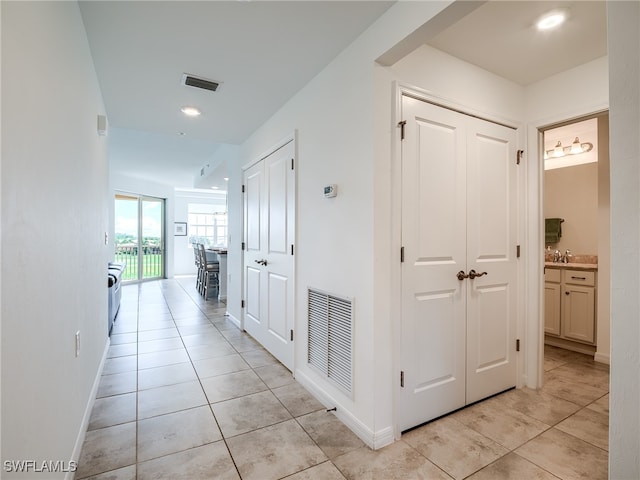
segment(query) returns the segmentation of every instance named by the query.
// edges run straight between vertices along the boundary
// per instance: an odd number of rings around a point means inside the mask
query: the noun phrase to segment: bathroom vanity
[[[589,354],[594,354],[597,340],[596,321],[597,303],[597,263],[561,263],[545,262],[545,343],[551,345]]]

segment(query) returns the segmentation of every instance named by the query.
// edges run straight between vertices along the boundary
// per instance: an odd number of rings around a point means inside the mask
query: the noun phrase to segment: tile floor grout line
[[[202,379],[198,373],[193,362],[191,355],[184,342],[183,335],[178,328],[178,333],[183,344],[186,352],[199,384],[207,403],[210,412],[215,422],[221,437],[221,441],[223,442],[239,478],[243,479],[235,459],[232,454],[226,438],[223,432],[218,419],[216,416],[202,383]],[[211,322],[206,313],[203,312],[210,324],[220,333],[218,329]]]

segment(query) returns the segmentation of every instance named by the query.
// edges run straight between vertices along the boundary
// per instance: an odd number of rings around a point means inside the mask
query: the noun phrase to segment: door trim
[[[532,120],[527,125],[528,160],[525,174],[527,178],[526,187],[531,193],[524,204],[526,218],[533,219],[525,229],[524,243],[531,246],[524,256],[528,294],[523,297],[526,330],[524,346],[528,367],[526,372],[527,378],[526,385],[531,388],[538,388],[543,386],[544,366],[544,266],[543,256],[544,246],[544,188],[543,131],[550,128],[598,116],[611,110],[608,103],[578,109],[562,114],[555,114],[551,116]]]
[[[473,109],[452,99],[441,96],[422,88],[395,81],[393,85],[394,93],[392,113],[392,127],[399,131],[391,135],[391,246],[390,259],[399,258],[398,254],[402,246],[401,232],[402,228],[402,142],[400,138],[399,123],[402,119],[402,96],[408,96],[444,108],[517,130],[518,145],[524,145],[525,128],[521,122]],[[401,321],[392,321],[392,328],[392,425],[395,439],[400,439],[399,414],[398,410],[401,406],[401,388],[395,374],[401,371]],[[399,261],[392,261],[390,271],[390,301],[391,311],[400,318],[402,310],[402,284],[401,265]],[[523,311],[524,286],[522,262],[518,262],[517,269],[518,286],[516,296],[517,311],[516,328],[519,338],[525,327]],[[524,169],[518,173],[518,184],[517,237],[519,242],[524,236],[524,205],[526,205],[523,185],[526,177]],[[518,355],[516,359],[516,368],[517,372],[516,387],[523,386],[526,375],[522,356]]]

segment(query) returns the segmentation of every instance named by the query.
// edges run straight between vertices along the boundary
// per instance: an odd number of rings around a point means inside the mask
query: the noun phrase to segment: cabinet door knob
[[[570,292],[568,291],[566,291],[565,294],[565,295],[569,296],[567,295],[570,295]]]

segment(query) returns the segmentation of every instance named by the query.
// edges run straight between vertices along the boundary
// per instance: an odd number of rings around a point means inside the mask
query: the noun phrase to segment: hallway
[[[122,480],[143,479],[345,479],[540,479],[607,478],[608,444],[608,367],[579,354],[547,346],[545,353],[545,387],[538,392],[527,389],[512,390],[404,434],[401,440],[376,452],[371,450],[295,381],[290,373],[250,337],[225,318],[225,305],[203,300],[195,291],[193,277],[123,286],[122,305],[113,330],[110,347],[75,478]]]

